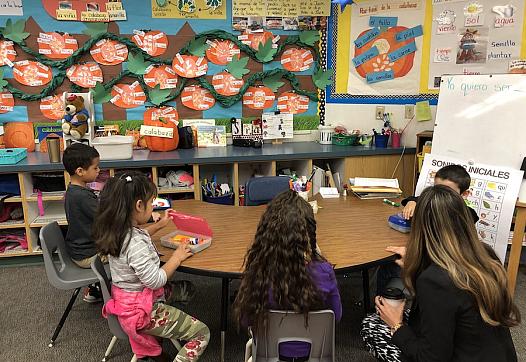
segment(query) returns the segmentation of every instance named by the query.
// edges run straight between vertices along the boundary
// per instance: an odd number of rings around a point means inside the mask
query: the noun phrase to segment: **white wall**
[[[377,131],[383,127],[383,121],[375,120],[376,105],[344,104],[326,104],[326,124],[330,124],[334,126],[341,125],[345,127],[350,131],[354,129],[358,129],[363,133],[367,133],[371,134],[374,127]],[[416,147],[416,134],[425,130],[432,130],[434,126],[434,121],[436,114],[436,106],[431,106],[433,121],[418,122],[414,118],[402,135],[401,144],[410,147]],[[392,128],[402,129],[409,122],[405,118],[405,105],[385,105],[385,112],[392,113],[393,117],[391,118]]]

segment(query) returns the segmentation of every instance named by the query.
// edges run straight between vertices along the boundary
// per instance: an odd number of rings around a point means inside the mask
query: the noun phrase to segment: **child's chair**
[[[245,362],[273,362],[279,360],[279,343],[298,341],[311,344],[310,355],[307,361],[312,362],[335,362],[335,320],[333,310],[323,310],[310,312],[308,316],[308,326],[305,326],[305,319],[303,314],[286,311],[282,311],[270,310],[268,318],[268,324],[265,329],[259,330],[258,335],[249,340],[246,346],[245,355]]]
[[[98,255],[92,262],[91,267],[98,279],[100,283],[104,301],[104,303],[111,299],[111,283],[106,272],[103,263]],[[114,346],[118,339],[128,341],[129,339],[127,334],[122,329],[117,317],[114,315],[108,315],[108,325],[113,336],[107,348],[102,362],[106,362]],[[181,350],[181,346],[177,340],[171,340],[177,350]],[[134,354],[130,362],[136,362],[138,357]]]

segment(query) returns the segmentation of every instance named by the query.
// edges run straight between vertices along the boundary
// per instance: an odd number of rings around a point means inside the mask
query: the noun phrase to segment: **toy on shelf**
[[[61,120],[63,133],[64,147],[65,149],[72,142],[83,142],[91,145],[94,135],[94,108],[92,95],[90,92],[84,93],[73,93],[63,92],[63,99],[65,106],[65,117]]]

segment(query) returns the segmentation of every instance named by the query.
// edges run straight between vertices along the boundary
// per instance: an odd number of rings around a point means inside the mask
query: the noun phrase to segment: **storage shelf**
[[[5,199],[4,200],[5,203],[17,203],[22,202],[22,198],[17,196],[18,197],[9,197]]]
[[[44,212],[44,216],[37,216],[30,224],[31,227],[41,227],[53,221],[57,221],[59,225],[67,225],[67,221],[63,205],[58,203],[50,204],[45,205]]]
[[[159,188],[158,190],[158,194],[166,194],[185,193],[192,193],[194,192],[194,188],[186,187],[183,187],[179,188]]]
[[[43,192],[42,195],[42,200],[45,201],[59,201],[63,200],[65,192],[66,191],[61,191],[59,192]],[[37,193],[34,193],[26,197],[27,202],[28,201],[38,201],[38,197]]]
[[[24,228],[25,226],[25,224],[23,220],[11,220],[4,222],[0,223],[0,229],[5,229]]]
[[[31,255],[33,254],[28,251],[25,251],[18,250],[14,251],[9,251],[2,253],[0,253],[0,258],[8,257],[23,256]]]

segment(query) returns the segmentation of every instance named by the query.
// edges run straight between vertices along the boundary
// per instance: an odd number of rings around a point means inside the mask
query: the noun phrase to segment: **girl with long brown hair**
[[[368,348],[380,361],[456,361],[498,362],[518,361],[509,328],[520,324],[520,315],[509,290],[505,271],[499,260],[494,258],[479,240],[470,215],[462,198],[449,187],[437,185],[424,190],[416,206],[410,237],[406,248],[395,250],[401,257],[397,262],[402,266],[404,283],[413,296],[413,302],[407,323],[403,317],[404,305],[393,306],[381,297],[376,297],[377,313],[369,316],[363,321],[362,336]]]
[[[307,315],[308,311],[326,308],[334,310],[336,320],[340,320],[342,311],[340,297],[333,268],[318,252],[316,240],[316,223],[311,205],[293,191],[287,190],[274,198],[262,216],[252,245],[245,256],[244,271],[234,307],[235,315],[240,324],[249,324],[256,335],[259,327],[265,326],[269,309],[289,310]],[[308,356],[310,346],[296,344],[280,347],[280,356],[286,360]]]

